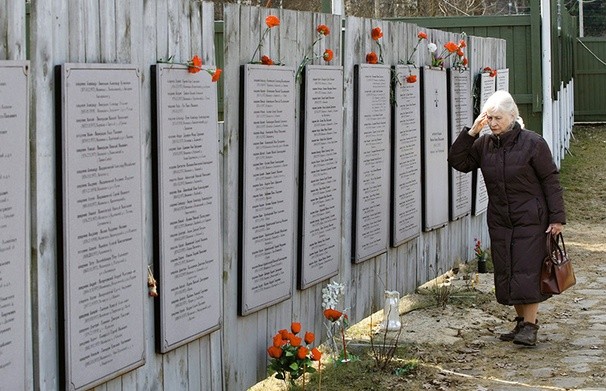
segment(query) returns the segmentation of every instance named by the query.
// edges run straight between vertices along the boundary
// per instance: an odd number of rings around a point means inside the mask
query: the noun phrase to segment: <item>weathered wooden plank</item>
[[[189,41],[190,46],[189,51],[192,55],[199,55],[203,61],[203,64],[210,65],[203,46],[203,41],[202,24],[203,26],[202,2],[189,2],[187,6],[189,9],[189,30],[190,34]]]
[[[135,47],[133,47],[133,34],[135,34],[133,27],[135,19],[141,17],[138,15],[132,15],[133,5],[138,0],[122,0],[116,8],[116,59],[118,63],[129,63],[133,61]]]
[[[202,16],[200,35],[201,33],[201,41],[204,63],[212,66],[216,65],[215,31],[214,12],[214,2],[202,2],[201,18]]]
[[[253,369],[239,365],[239,357],[257,357],[256,336],[250,334],[257,326],[257,312],[242,318],[237,316],[239,288],[238,283],[238,228],[239,224],[238,209],[239,174],[238,159],[239,144],[240,66],[249,61],[260,38],[258,10],[251,8],[241,8],[237,5],[224,4],[225,22],[224,26],[225,64],[224,83],[225,101],[230,103],[225,106],[223,161],[224,173],[224,236],[224,325],[230,325],[230,330],[223,333],[230,333],[230,338],[225,338],[223,346],[224,368],[223,368],[225,388],[237,388],[243,384],[254,384],[257,379],[256,365]]]
[[[116,62],[116,35],[114,19],[115,20],[116,7],[115,0],[110,0],[99,3],[99,33],[101,38],[100,41],[100,61],[107,63]]]
[[[181,28],[180,21],[180,10],[182,1],[178,0],[166,0],[167,6],[166,12],[167,20],[167,48],[168,56],[173,56],[174,62],[181,62],[186,57],[188,53],[181,53],[180,32]]]
[[[84,7],[79,0],[68,0],[69,26],[68,30],[69,34],[69,61],[78,63],[86,61],[85,49],[84,8]]]
[[[68,27],[67,0],[52,2],[33,2],[31,10],[31,60],[32,102],[30,114],[32,134],[32,214],[32,245],[33,249],[32,264],[36,266],[32,282],[33,294],[37,303],[37,310],[33,315],[33,328],[38,331],[34,337],[33,349],[36,353],[34,368],[38,368],[38,381],[49,389],[59,389],[59,374],[58,317],[58,304],[60,300],[56,287],[57,274],[56,241],[56,227],[57,223],[55,211],[56,190],[55,185],[55,166],[54,91],[53,65],[67,61],[69,40]]]
[[[9,40],[8,36],[9,34],[8,29],[10,17],[8,10],[8,6],[12,3],[6,3],[10,0],[1,0],[0,3],[0,60],[9,60],[8,52]]]
[[[1,39],[2,45],[0,45],[0,59],[17,60],[22,60],[26,59],[26,42],[25,19],[26,17],[25,2],[6,0],[5,5],[0,5],[4,9],[0,9],[0,36],[5,36],[6,39]],[[4,49],[5,54],[1,53]]]
[[[91,63],[100,62],[100,45],[104,37],[100,37],[99,14],[99,0],[87,0],[80,5],[83,7],[83,23],[84,25],[83,30],[85,31],[84,38],[85,61]]]

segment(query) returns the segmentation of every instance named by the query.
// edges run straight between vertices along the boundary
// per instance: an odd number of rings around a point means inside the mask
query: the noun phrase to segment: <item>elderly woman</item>
[[[555,235],[561,232],[565,223],[565,214],[562,189],[559,182],[559,174],[547,144],[541,136],[522,127],[517,106],[510,94],[504,91],[496,91],[486,102],[471,128],[464,128],[451,147],[448,160],[452,167],[465,173],[480,167],[485,180],[488,197],[487,221],[491,244],[496,298],[499,303],[513,306],[516,312],[515,327],[511,332],[500,335],[500,339],[528,346],[536,346],[538,326],[537,317],[539,303],[549,298],[540,292],[540,278],[542,262],[546,254],[546,233]],[[480,132],[488,124],[492,133],[479,136]]]

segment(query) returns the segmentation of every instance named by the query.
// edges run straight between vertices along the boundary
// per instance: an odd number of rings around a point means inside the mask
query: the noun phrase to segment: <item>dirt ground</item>
[[[419,359],[417,369],[405,375],[387,371],[377,376],[376,371],[363,367],[352,370],[356,374],[351,379],[344,375],[340,385],[333,388],[323,379],[321,390],[545,390],[606,390],[606,273],[604,269],[606,256],[606,127],[576,126],[570,150],[562,165],[562,182],[565,192],[568,221],[564,231],[567,249],[574,264],[577,283],[572,289],[541,304],[538,317],[540,326],[537,347],[529,348],[498,340],[498,335],[513,328],[513,308],[500,305],[494,299],[492,273],[480,274],[478,283],[470,291],[468,278],[474,275],[467,270],[452,275],[450,297],[445,307],[435,305],[435,282],[428,283],[416,293],[402,298],[400,304],[402,330],[400,334],[388,332],[388,342],[396,338],[407,359],[414,358]],[[375,314],[348,329],[349,345],[353,351],[368,352],[370,323],[376,324],[381,318],[381,314]],[[283,382],[270,381],[261,382],[250,390],[284,390]],[[380,341],[385,333],[376,333],[373,338]],[[366,386],[363,378],[375,376]],[[309,384],[307,390],[319,389],[317,385]],[[394,365],[401,358],[396,356]]]

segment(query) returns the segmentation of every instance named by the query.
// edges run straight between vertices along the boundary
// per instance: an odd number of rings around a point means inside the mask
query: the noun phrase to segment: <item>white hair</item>
[[[506,91],[502,90],[498,90],[491,95],[484,104],[482,110],[484,112],[500,113],[512,116],[512,124],[514,120],[515,121],[519,122],[522,127],[524,127],[523,121],[519,114],[519,110],[512,96]]]

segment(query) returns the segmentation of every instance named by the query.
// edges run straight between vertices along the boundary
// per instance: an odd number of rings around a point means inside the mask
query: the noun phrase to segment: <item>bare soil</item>
[[[472,265],[451,276],[447,302],[444,306],[436,304],[438,296],[436,281],[428,283],[415,294],[403,297],[400,304],[402,333],[377,331],[376,324],[383,318],[380,312],[351,327],[347,334],[351,351],[359,357],[361,361],[337,365],[324,361],[320,377],[316,374],[304,388],[309,390],[606,390],[606,274],[603,267],[606,263],[606,126],[576,126],[569,152],[562,163],[561,172],[568,217],[564,233],[567,249],[575,267],[577,284],[568,291],[541,304],[539,312],[539,339],[536,347],[529,348],[498,340],[498,335],[513,328],[514,309],[496,303],[492,286],[492,274],[480,274],[476,283]],[[385,370],[377,370],[371,346],[371,334],[376,353],[383,346],[398,346],[396,353]],[[250,390],[283,390],[287,388],[282,380],[268,379]]]

